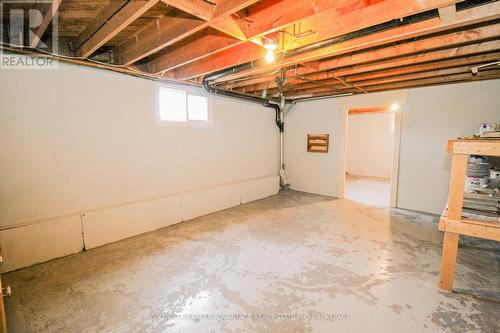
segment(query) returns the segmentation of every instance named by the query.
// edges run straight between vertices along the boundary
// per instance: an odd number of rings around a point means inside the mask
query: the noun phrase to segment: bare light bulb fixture
[[[275,51],[278,47],[277,43],[274,39],[270,38],[268,38],[264,37],[263,40],[264,38],[263,46],[266,50],[271,51]]]
[[[265,61],[268,63],[273,63],[275,59],[273,51],[269,50],[266,53],[265,57]]]
[[[263,47],[267,50],[265,57],[265,61],[268,63],[270,63],[274,62],[275,58],[274,56],[274,52],[278,47],[277,42],[273,39],[264,37]]]

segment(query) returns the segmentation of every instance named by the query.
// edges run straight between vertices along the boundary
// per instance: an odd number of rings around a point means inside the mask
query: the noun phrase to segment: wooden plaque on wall
[[[307,151],[309,152],[324,153],[328,153],[329,147],[329,134],[308,134],[307,139]]]

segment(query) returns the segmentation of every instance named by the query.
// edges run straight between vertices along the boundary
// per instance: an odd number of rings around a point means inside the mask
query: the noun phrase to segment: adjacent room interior
[[[394,150],[396,119],[395,114],[399,108],[399,104],[393,104],[392,108],[380,107],[348,110],[346,150],[346,165],[344,198],[376,207],[391,207],[391,186],[393,169],[397,168],[399,157],[399,150]],[[393,186],[397,187],[396,182]]]
[[[75,332],[500,332],[500,1],[488,0],[91,0],[0,0],[0,285],[0,333]]]

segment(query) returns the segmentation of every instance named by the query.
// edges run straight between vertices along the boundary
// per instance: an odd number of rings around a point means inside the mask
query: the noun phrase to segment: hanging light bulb
[[[275,59],[274,55],[274,51],[278,48],[277,42],[273,38],[263,37],[263,46],[267,51],[265,57],[265,61],[268,63],[273,63]]]
[[[278,47],[277,43],[274,39],[265,37],[263,39],[263,46],[266,50],[271,51],[273,51],[277,49]]]
[[[266,53],[265,57],[265,61],[268,63],[270,63],[274,62],[275,59],[273,51],[269,50]]]

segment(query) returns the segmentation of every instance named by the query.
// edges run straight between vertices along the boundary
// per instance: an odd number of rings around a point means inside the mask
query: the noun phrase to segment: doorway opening
[[[345,169],[342,174],[344,186],[344,198],[370,206],[385,208],[396,207],[397,175],[399,155],[400,119],[399,104],[391,107],[383,107],[356,109],[348,109],[347,114],[347,119]]]

